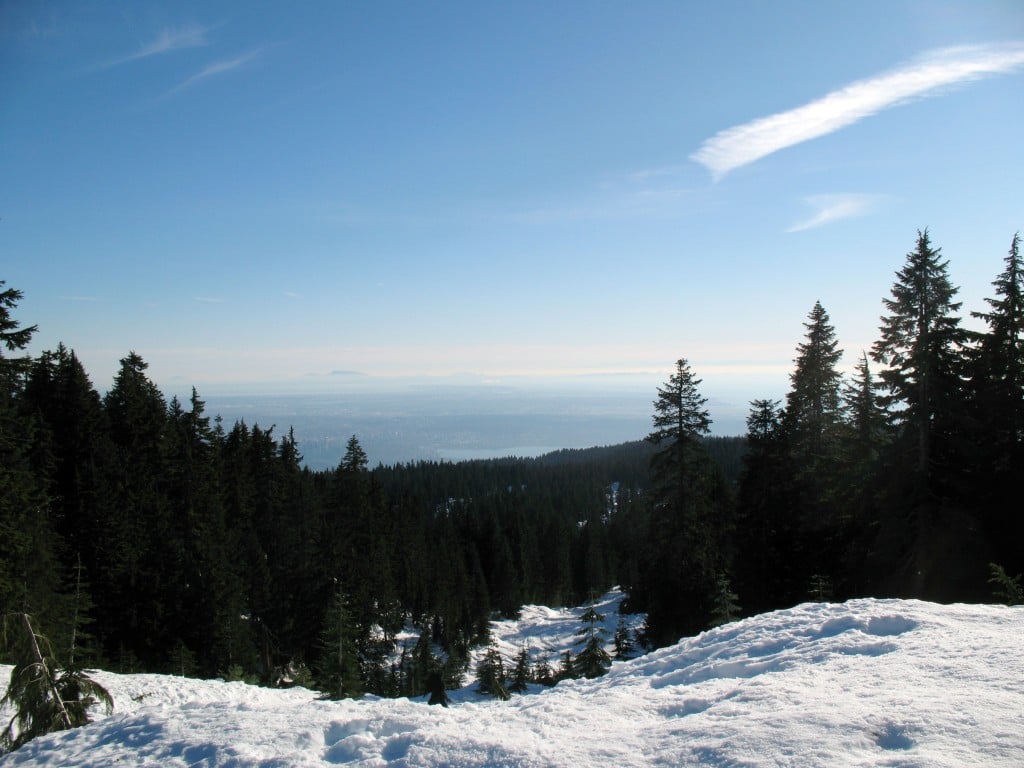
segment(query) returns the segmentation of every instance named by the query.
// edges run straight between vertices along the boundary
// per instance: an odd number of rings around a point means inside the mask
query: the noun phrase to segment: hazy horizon
[[[882,302],[922,228],[943,252],[965,316],[983,310],[1014,232],[1024,227],[1019,178],[1007,170],[1023,167],[1024,3],[1002,0],[865,0],[856,3],[754,2],[519,3],[405,2],[283,4],[130,2],[79,3],[8,3],[0,17],[0,56],[5,108],[0,130],[0,249],[7,256],[0,279],[24,294],[16,319],[39,328],[29,352],[36,354],[63,342],[77,354],[102,392],[129,351],[140,353],[161,389],[186,393],[297,392],[405,388],[408,382],[645,391],[650,401],[679,358],[687,358],[708,400],[734,404],[783,394],[808,313],[818,300],[830,315],[847,372],[877,338]],[[716,429],[736,430],[734,414],[711,407]]]
[[[278,439],[293,429],[306,465],[314,469],[330,469],[338,464],[350,436],[355,435],[366,452],[371,466],[421,461],[453,461],[511,456],[530,457],[562,449],[591,448],[643,439],[650,432],[655,390],[583,391],[565,389],[462,385],[400,387],[371,391],[210,394],[199,393],[209,417],[221,416],[225,430],[238,421],[266,429],[272,426]],[[748,402],[709,397],[707,407],[713,420],[712,435],[744,435]],[[187,403],[188,393],[172,393],[181,400]]]

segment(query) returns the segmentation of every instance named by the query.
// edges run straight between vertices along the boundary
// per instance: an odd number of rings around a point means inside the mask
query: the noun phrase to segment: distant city
[[[205,397],[207,412],[211,417],[219,415],[228,430],[237,420],[266,429],[272,426],[278,439],[293,428],[305,465],[316,470],[333,468],[338,465],[348,439],[355,434],[373,466],[421,461],[453,461],[511,456],[530,457],[565,448],[581,448],[615,444],[644,438],[650,432],[653,392],[580,393],[563,390],[548,392],[469,386],[433,388],[378,393],[243,395]],[[727,403],[709,399],[714,434],[727,435],[745,433],[746,402]]]

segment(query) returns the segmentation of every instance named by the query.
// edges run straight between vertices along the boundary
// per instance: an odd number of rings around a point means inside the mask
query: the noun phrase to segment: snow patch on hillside
[[[502,703],[466,693],[448,710],[409,700],[320,701],[309,690],[267,690],[247,685],[149,675],[95,674],[115,697],[115,713],[81,729],[40,738],[0,760],[0,766],[251,766],[255,767],[316,766],[710,766],[1024,766],[1024,660],[1024,607],[965,605],[944,606],[914,601],[856,600],[841,604],[807,604],[726,625],[631,661],[617,662],[603,679],[570,681]],[[495,624],[494,635],[507,658],[524,642],[556,654],[571,644],[581,612],[526,608],[519,622]],[[5,682],[10,668],[0,668]]]

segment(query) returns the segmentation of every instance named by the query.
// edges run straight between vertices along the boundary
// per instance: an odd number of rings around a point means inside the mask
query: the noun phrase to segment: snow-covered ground
[[[83,728],[40,738],[0,760],[0,766],[201,766],[283,768],[294,766],[834,766],[1024,766],[1024,607],[931,604],[917,601],[857,600],[842,604],[808,604],[732,623],[628,662],[617,662],[603,679],[570,681],[504,702],[485,700],[465,689],[448,710],[409,700],[320,701],[305,689],[271,690],[241,684],[148,675],[95,674],[115,698],[115,713]],[[511,658],[523,642],[555,655],[570,644],[579,613],[527,607],[520,621],[494,625],[499,647]],[[611,595],[600,606],[615,605]],[[0,668],[5,683],[10,668]]]

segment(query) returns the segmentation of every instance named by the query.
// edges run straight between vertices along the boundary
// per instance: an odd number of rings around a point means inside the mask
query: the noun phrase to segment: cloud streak
[[[234,70],[242,66],[262,53],[262,49],[257,49],[232,59],[213,62],[172,89],[168,95],[187,89],[208,78]]]
[[[131,62],[163,54],[181,49],[205,46],[209,44],[205,36],[212,28],[193,25],[181,28],[163,30],[157,38],[133,53],[101,65],[104,68],[110,68]]]
[[[844,219],[866,215],[872,211],[880,200],[882,196],[861,194],[833,194],[831,195],[818,195],[805,198],[805,202],[817,209],[817,213],[810,217],[790,227],[786,231],[792,233],[811,229]]]
[[[832,133],[888,108],[930,95],[940,89],[1011,71],[1024,66],[1024,42],[1010,44],[954,47],[932,51],[904,66],[877,76],[852,83],[805,105],[723,130],[704,142],[690,158],[710,170],[714,179],[718,180],[731,171],[785,148]]]

